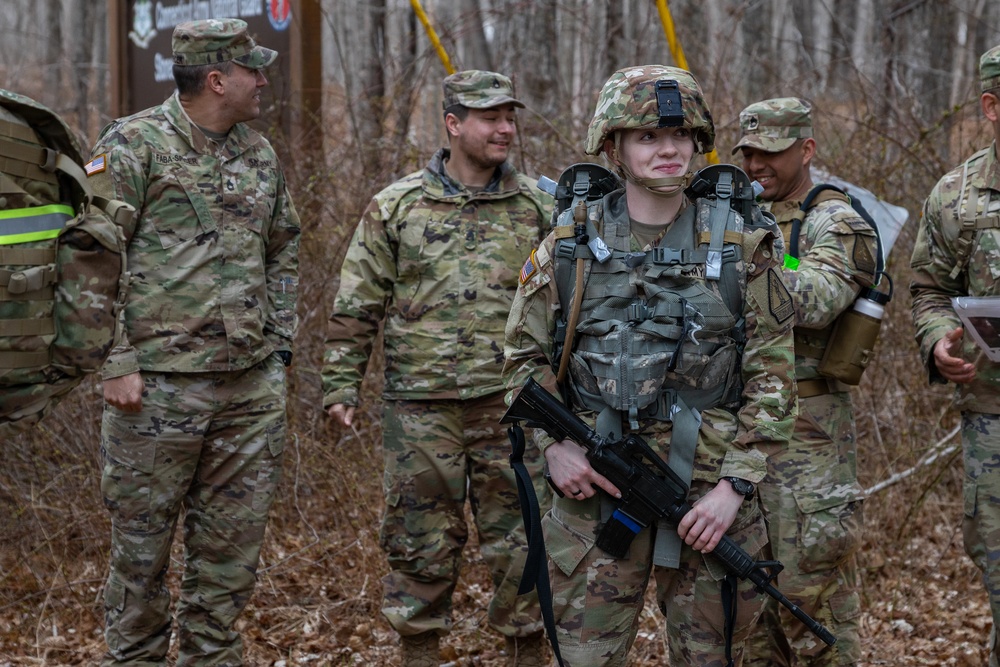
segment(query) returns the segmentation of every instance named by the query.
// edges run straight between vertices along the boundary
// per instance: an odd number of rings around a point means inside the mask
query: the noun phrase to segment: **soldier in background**
[[[913,316],[917,340],[932,383],[956,382],[954,405],[961,410],[965,476],[963,533],[967,553],[982,572],[993,618],[989,666],[998,666],[997,644],[1000,625],[1000,505],[996,501],[1000,491],[1000,365],[990,360],[963,329],[950,300],[955,296],[988,297],[1000,303],[1000,159],[997,152],[1000,139],[1000,44],[982,55],[979,68],[981,87],[980,106],[992,129],[994,141],[940,179],[924,203],[918,234],[911,260]]]
[[[855,425],[849,385],[821,376],[817,370],[837,318],[852,305],[862,288],[874,286],[878,248],[875,231],[855,212],[844,195],[832,190],[821,191],[807,211],[800,209],[813,187],[809,166],[816,153],[809,102],[796,98],[777,98],[751,104],[740,113],[742,136],[732,153],[742,152],[744,170],[763,187],[760,198],[779,223],[787,251],[782,274],[791,294],[795,312],[795,370],[799,401],[794,433],[787,447],[764,447],[768,457],[768,475],[758,489],[768,526],[772,556],[785,566],[778,579],[781,590],[790,600],[826,627],[838,638],[834,647],[822,643],[783,607],[769,598],[765,610],[748,643],[744,666],[791,665],[826,667],[857,664],[861,656],[859,632],[860,600],[856,553],[862,541],[862,490],[857,482]]]
[[[444,79],[444,119],[450,146],[436,151],[426,168],[402,179],[375,195],[350,242],[330,323],[323,373],[324,407],[341,425],[351,425],[379,324],[384,322],[385,372],[383,435],[385,511],[380,540],[391,570],[383,580],[383,614],[402,638],[403,666],[422,667],[439,665],[439,638],[452,630],[452,601],[468,531],[463,513],[468,494],[483,556],[492,573],[495,592],[488,611],[489,624],[506,637],[509,665],[544,665],[540,612],[535,593],[516,597],[527,549],[514,474],[509,464],[510,445],[499,421],[505,410],[501,378],[503,329],[517,283],[521,257],[537,244],[548,224],[552,201],[506,160],[516,132],[515,108],[525,106],[514,98],[510,79],[500,74],[465,70]],[[541,479],[540,456],[528,454],[527,466]],[[545,505],[547,490],[540,483],[535,490]]]
[[[178,665],[242,665],[242,642],[234,624],[251,596],[269,512],[279,482],[286,431],[285,378],[296,323],[297,251],[301,228],[271,144],[245,124],[260,115],[259,91],[267,82],[263,70],[278,54],[255,44],[241,19],[213,19],[182,23],[174,29],[172,44],[177,92],[160,105],[112,123],[102,133],[86,168],[95,191],[125,200],[137,209],[135,222],[125,230],[133,288],[125,308],[123,337],[103,367],[105,406],[102,427],[103,495],[113,523],[110,573],[104,592],[107,650],[103,664],[163,664],[171,639],[170,593],[164,584],[177,517],[183,517],[185,554],[180,596],[175,613],[178,629]]]
[[[616,559],[597,546],[595,537],[613,518],[613,500],[621,491],[592,468],[581,447],[569,440],[556,442],[536,429],[534,439],[543,450],[552,480],[562,493],[542,520],[560,650],[567,666],[623,666],[637,633],[647,584],[655,577],[659,608],[665,614],[670,665],[723,666],[730,656],[739,664],[744,642],[764,603],[749,581],[739,582],[708,554],[726,534],[753,557],[766,546],[766,530],[753,487],[765,477],[764,446],[784,447],[792,429],[794,398],[791,302],[779,276],[773,246],[779,231],[753,207],[752,220],[685,195],[691,159],[714,148],[715,128],[700,87],[689,71],[650,64],[617,71],[603,86],[587,136],[586,154],[607,156],[625,180],[624,187],[587,206],[587,237],[603,239],[611,254],[599,262],[591,245],[578,243],[570,208],[559,217],[559,225],[525,263],[506,329],[504,379],[515,390],[531,377],[591,423],[600,436],[614,440],[636,432],[690,485],[691,510],[677,527],[663,522],[638,532],[625,558]],[[564,386],[557,386],[562,345],[571,349]],[[582,299],[576,299],[576,271],[584,271]],[[577,321],[570,340],[560,333]]]

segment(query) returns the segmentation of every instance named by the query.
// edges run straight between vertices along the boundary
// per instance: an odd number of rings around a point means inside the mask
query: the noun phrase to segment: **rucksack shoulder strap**
[[[964,164],[960,190],[961,196],[958,212],[961,225],[956,243],[955,264],[949,276],[953,281],[966,268],[973,252],[977,232],[981,230],[1000,228],[1000,215],[990,215],[989,210],[993,194],[991,190],[986,191],[985,200],[980,206],[981,193],[979,188],[969,183],[969,170],[971,159]]]

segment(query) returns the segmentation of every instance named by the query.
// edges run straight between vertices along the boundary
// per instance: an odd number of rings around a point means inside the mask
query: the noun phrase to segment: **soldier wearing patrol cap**
[[[1000,302],[1000,163],[997,148],[1000,137],[1000,44],[983,54],[980,61],[980,108],[992,128],[993,142],[940,179],[925,201],[911,261],[913,276],[911,288],[916,337],[932,383],[956,383],[954,405],[961,410],[965,475],[963,528],[966,552],[982,571],[993,617],[989,666],[998,667],[998,629],[1000,625],[1000,505],[995,500],[1000,494],[1000,468],[996,467],[1000,443],[1000,364],[990,360],[963,329],[951,301],[954,296],[987,297]]]
[[[809,167],[817,151],[812,124],[812,106],[803,99],[788,97],[766,100],[749,105],[740,114],[742,136],[732,153],[742,152],[744,170],[764,188],[759,198],[779,223],[787,254],[781,271],[795,307],[795,344],[799,410],[792,439],[787,448],[764,448],[768,456],[768,475],[760,486],[760,496],[768,524],[772,556],[785,565],[780,577],[781,592],[836,635],[836,645],[828,647],[804,628],[785,608],[770,600],[747,645],[746,666],[785,665],[820,667],[857,664],[861,656],[859,632],[860,601],[856,555],[862,539],[862,490],[857,482],[855,425],[848,385],[820,375],[818,368],[838,317],[852,306],[861,289],[873,286],[878,248],[874,230],[854,211],[848,199],[838,191],[820,190],[806,210],[801,209],[814,187]]]
[[[260,116],[259,92],[267,82],[263,70],[278,54],[255,44],[241,19],[211,19],[179,24],[173,34],[175,93],[162,104],[111,123],[101,134],[86,170],[95,192],[130,202],[138,213],[125,231],[132,289],[124,311],[122,338],[103,367],[102,492],[113,523],[110,572],[104,591],[107,651],[102,664],[163,664],[171,641],[170,594],[165,585],[174,530],[180,517],[184,524],[185,566],[176,610],[178,665],[242,665],[242,642],[234,624],[250,598],[270,508],[279,482],[286,430],[285,375],[296,325],[297,254],[300,225],[276,156],[268,141],[244,123]]]
[[[382,613],[402,638],[402,664],[409,667],[436,667],[440,662],[438,640],[453,628],[452,601],[468,531],[464,516],[466,498],[470,501],[483,557],[492,572],[495,591],[488,610],[488,623],[506,637],[508,665],[544,665],[540,611],[535,594],[516,596],[527,548],[514,475],[508,461],[510,445],[499,421],[505,410],[501,377],[503,328],[518,281],[521,257],[540,240],[549,220],[552,201],[507,161],[516,134],[515,108],[525,106],[514,97],[510,79],[498,73],[473,70],[456,73],[444,79],[444,119],[450,147],[438,150],[424,169],[403,178],[376,194],[360,221],[345,258],[330,323],[322,375],[327,413],[346,427],[351,425],[379,323],[384,323],[385,374],[383,433],[385,511],[380,538],[391,572],[384,578]],[[526,464],[541,480],[541,460],[536,451]],[[547,490],[540,481],[535,490],[545,505]]]
[[[585,206],[586,235],[575,231],[575,205],[559,215],[557,228],[527,257],[506,328],[504,377],[510,390],[522,387],[529,377],[564,400],[603,437],[613,440],[636,433],[689,485],[692,510],[676,526],[664,521],[636,532],[624,559],[609,554],[596,537],[614,520],[620,489],[593,468],[578,443],[553,440],[536,428],[533,441],[543,450],[551,480],[561,493],[542,520],[560,652],[567,666],[623,666],[636,636],[648,582],[656,579],[658,606],[665,616],[670,665],[714,665],[740,662],[745,640],[764,603],[748,581],[738,583],[708,554],[726,534],[756,558],[767,542],[766,530],[754,488],[765,476],[764,446],[785,447],[793,421],[794,392],[791,301],[780,279],[774,248],[778,229],[750,202],[746,217],[684,189],[692,180],[691,161],[714,147],[715,126],[699,85],[689,71],[651,64],[615,71],[600,91],[584,152],[606,156],[624,178],[624,186]],[[749,197],[750,181],[731,167],[727,176],[742,176]],[[564,375],[560,348],[568,349]]]

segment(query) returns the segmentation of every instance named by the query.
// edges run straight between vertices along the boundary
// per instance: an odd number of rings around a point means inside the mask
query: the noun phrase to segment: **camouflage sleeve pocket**
[[[863,491],[855,484],[835,484],[824,488],[796,491],[795,498],[799,510],[797,542],[802,557],[798,567],[804,572],[813,572],[834,569],[857,551],[861,544],[863,529]]]
[[[554,504],[553,508],[543,516],[541,521],[547,554],[552,561],[567,577],[571,575],[587,554],[595,546],[595,540],[592,534],[586,534],[569,525],[567,519],[579,518],[571,515],[568,517],[559,511]],[[572,501],[568,500],[560,502],[571,502],[575,504],[583,504],[589,501]],[[589,502],[597,504],[593,499]]]

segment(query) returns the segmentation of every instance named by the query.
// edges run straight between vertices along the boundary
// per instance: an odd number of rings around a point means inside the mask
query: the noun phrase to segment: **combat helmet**
[[[683,69],[659,65],[647,65],[620,69],[610,77],[601,90],[593,118],[589,126],[585,151],[588,155],[599,155],[605,140],[616,130],[684,126],[692,131],[697,152],[705,154],[714,149],[715,129],[711,114],[699,85],[691,73]]]

